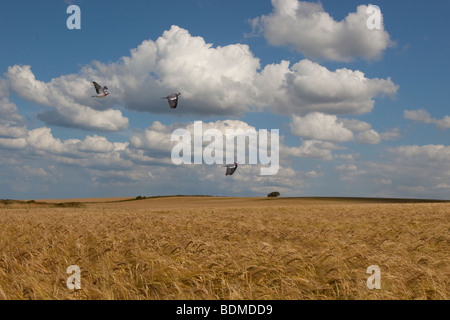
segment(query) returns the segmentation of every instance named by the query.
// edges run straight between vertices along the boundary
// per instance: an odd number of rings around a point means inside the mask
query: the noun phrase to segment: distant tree
[[[270,193],[266,196],[271,197],[276,197],[280,196],[280,193],[276,191]]]

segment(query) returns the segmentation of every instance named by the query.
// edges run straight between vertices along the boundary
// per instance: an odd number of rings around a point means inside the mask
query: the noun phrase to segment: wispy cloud
[[[430,124],[435,124],[439,129],[444,130],[450,129],[450,116],[445,116],[444,118],[440,119],[436,119],[432,117],[431,116],[425,109],[420,109],[416,110],[404,110],[404,118],[410,120],[421,123]]]

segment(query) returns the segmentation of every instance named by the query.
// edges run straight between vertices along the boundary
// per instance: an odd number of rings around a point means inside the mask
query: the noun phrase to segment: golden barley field
[[[365,199],[297,198],[227,198],[205,197],[162,197],[140,199],[96,199],[25,201],[0,201],[0,299],[89,299],[220,300],[265,300],[380,299],[387,300],[434,299],[450,299],[450,203]],[[66,271],[73,264],[81,269],[81,290],[69,290],[66,282],[70,275]],[[379,266],[381,289],[369,289],[367,267]]]

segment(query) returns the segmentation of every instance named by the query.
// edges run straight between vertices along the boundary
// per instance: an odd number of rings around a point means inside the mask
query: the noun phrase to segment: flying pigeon
[[[236,170],[238,166],[238,165],[235,161],[234,164],[229,164],[225,166],[223,166],[227,168],[226,171],[225,175],[227,176],[229,175],[233,175],[233,174]]]
[[[176,93],[171,94],[166,97],[160,98],[163,99],[167,99],[169,103],[171,109],[175,109],[177,107],[178,101],[178,96],[182,94],[180,92],[176,92]]]
[[[96,91],[97,92],[97,96],[91,96],[94,97],[103,98],[107,96],[109,94],[108,89],[105,85],[103,88],[99,85],[99,84],[94,81],[93,83]]]

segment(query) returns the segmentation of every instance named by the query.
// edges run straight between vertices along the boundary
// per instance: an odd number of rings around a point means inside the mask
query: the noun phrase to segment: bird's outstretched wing
[[[103,90],[101,86],[97,83],[94,81],[93,83],[96,91],[98,95],[99,94],[103,91]],[[105,88],[107,89],[106,86]]]

